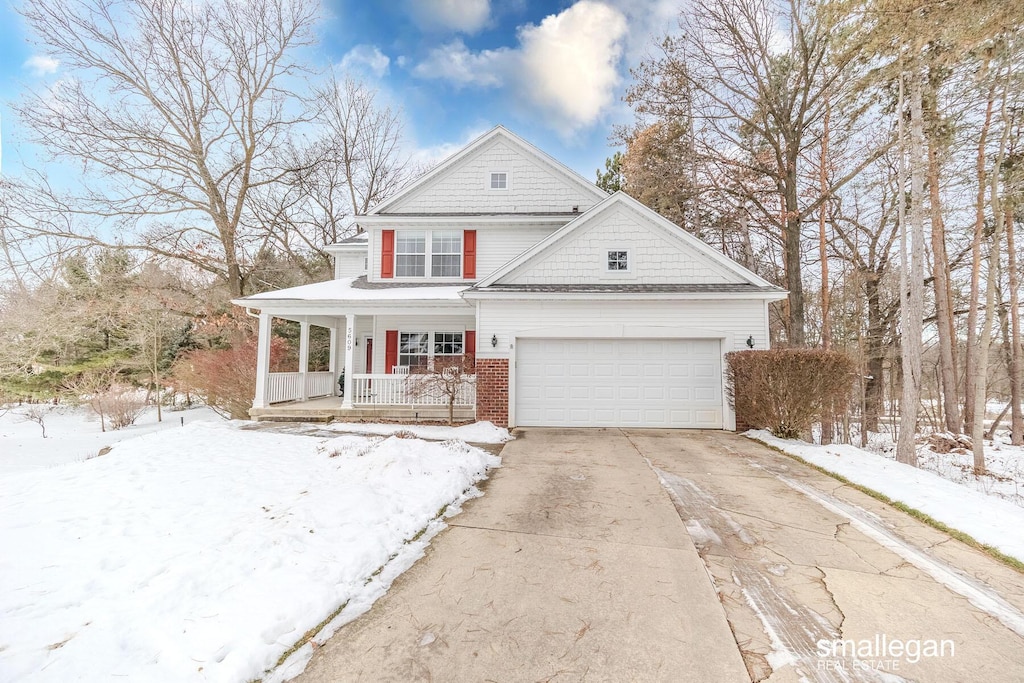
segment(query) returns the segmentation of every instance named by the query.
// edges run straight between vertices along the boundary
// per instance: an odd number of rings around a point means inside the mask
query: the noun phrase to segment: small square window
[[[499,189],[503,190],[508,188],[508,174],[505,172],[490,172],[490,189]]]
[[[626,250],[609,250],[607,253],[607,270],[610,272],[621,272],[629,270],[629,252]]]

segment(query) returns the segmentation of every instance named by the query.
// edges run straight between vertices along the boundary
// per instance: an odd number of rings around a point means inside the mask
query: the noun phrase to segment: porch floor
[[[381,420],[407,422],[423,422],[448,421],[448,407],[443,405],[397,405],[342,407],[342,397],[328,396],[308,400],[274,404],[265,408],[250,408],[249,416],[256,421],[302,422],[352,422]],[[471,421],[475,419],[475,408],[471,406],[456,406],[454,413],[455,422]]]

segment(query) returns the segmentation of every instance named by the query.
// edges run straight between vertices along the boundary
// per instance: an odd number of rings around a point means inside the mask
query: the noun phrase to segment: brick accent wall
[[[476,419],[482,421],[489,421],[498,426],[508,427],[509,401],[509,359],[483,359],[477,358],[476,363]]]

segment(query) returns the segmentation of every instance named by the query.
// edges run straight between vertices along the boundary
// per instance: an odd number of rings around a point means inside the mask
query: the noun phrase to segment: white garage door
[[[720,340],[714,339],[525,339],[518,342],[516,353],[515,386],[515,421],[520,426],[631,426],[699,428],[723,428]]]

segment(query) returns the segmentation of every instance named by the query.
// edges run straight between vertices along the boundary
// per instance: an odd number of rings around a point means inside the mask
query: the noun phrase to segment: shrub
[[[846,409],[855,378],[856,366],[850,357],[841,352],[818,349],[779,349],[735,352],[726,355],[729,397],[736,412],[737,420],[753,428],[767,429],[780,438],[797,438],[810,430],[812,424],[826,414],[838,414]]]
[[[239,341],[229,348],[219,349],[203,349],[190,352],[177,362],[173,368],[174,383],[178,388],[201,396],[208,406],[232,419],[248,419],[248,411],[251,407],[255,393],[257,352],[257,342],[255,338],[246,338]],[[275,369],[287,352],[286,341],[274,336],[271,340],[271,370]]]

